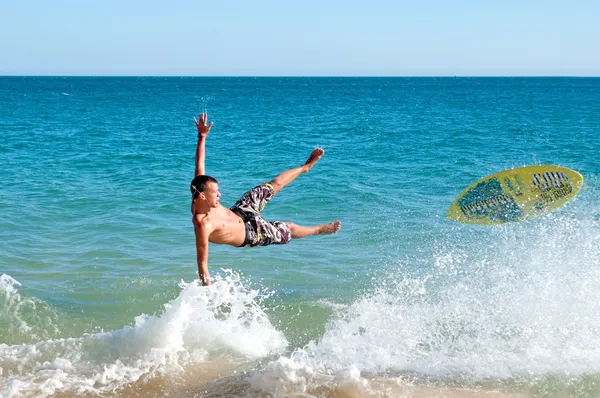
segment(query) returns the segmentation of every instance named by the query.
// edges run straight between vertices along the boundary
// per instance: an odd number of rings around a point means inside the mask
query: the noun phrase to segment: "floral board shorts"
[[[245,247],[264,246],[272,244],[286,244],[290,242],[291,238],[291,232],[286,223],[280,221],[270,222],[263,219],[260,214],[268,201],[273,197],[274,193],[273,186],[267,182],[252,189],[244,194],[235,204],[230,210],[242,218],[246,227],[246,233],[245,242],[239,247]]]

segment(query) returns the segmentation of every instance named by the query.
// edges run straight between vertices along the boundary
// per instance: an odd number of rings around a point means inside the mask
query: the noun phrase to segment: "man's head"
[[[195,177],[191,183],[190,188],[192,195],[193,200],[199,199],[208,203],[210,207],[217,207],[219,204],[219,198],[221,195],[218,190],[218,183],[216,179],[212,177],[205,175],[200,175]]]

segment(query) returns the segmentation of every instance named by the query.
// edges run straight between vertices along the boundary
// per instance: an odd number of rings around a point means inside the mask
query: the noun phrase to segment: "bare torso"
[[[202,222],[208,228],[209,234],[209,242],[217,244],[226,244],[234,246],[240,246],[245,242],[246,231],[244,223],[240,217],[220,204],[217,208],[211,209],[210,213],[203,215],[195,215],[192,220],[193,221],[195,230],[199,227],[198,223]]]

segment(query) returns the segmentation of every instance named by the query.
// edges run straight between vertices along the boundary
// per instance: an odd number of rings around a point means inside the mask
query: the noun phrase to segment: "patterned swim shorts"
[[[240,246],[254,247],[255,246],[264,246],[272,244],[286,244],[290,242],[291,238],[291,231],[285,222],[277,221],[271,223],[263,219],[260,214],[268,201],[273,197],[274,193],[273,186],[267,182],[252,189],[244,194],[235,204],[231,209],[232,211],[243,219],[246,227],[246,235],[244,243]]]

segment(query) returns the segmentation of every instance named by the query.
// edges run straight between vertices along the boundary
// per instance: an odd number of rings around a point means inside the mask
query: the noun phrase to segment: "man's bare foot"
[[[305,163],[305,169],[304,171],[305,173],[309,171],[319,159],[323,156],[324,152],[325,151],[321,148],[315,148],[311,153],[309,157]]]
[[[319,230],[318,234],[321,235],[325,235],[337,233],[341,228],[341,222],[339,221],[335,221],[328,224],[326,224],[319,226]]]

